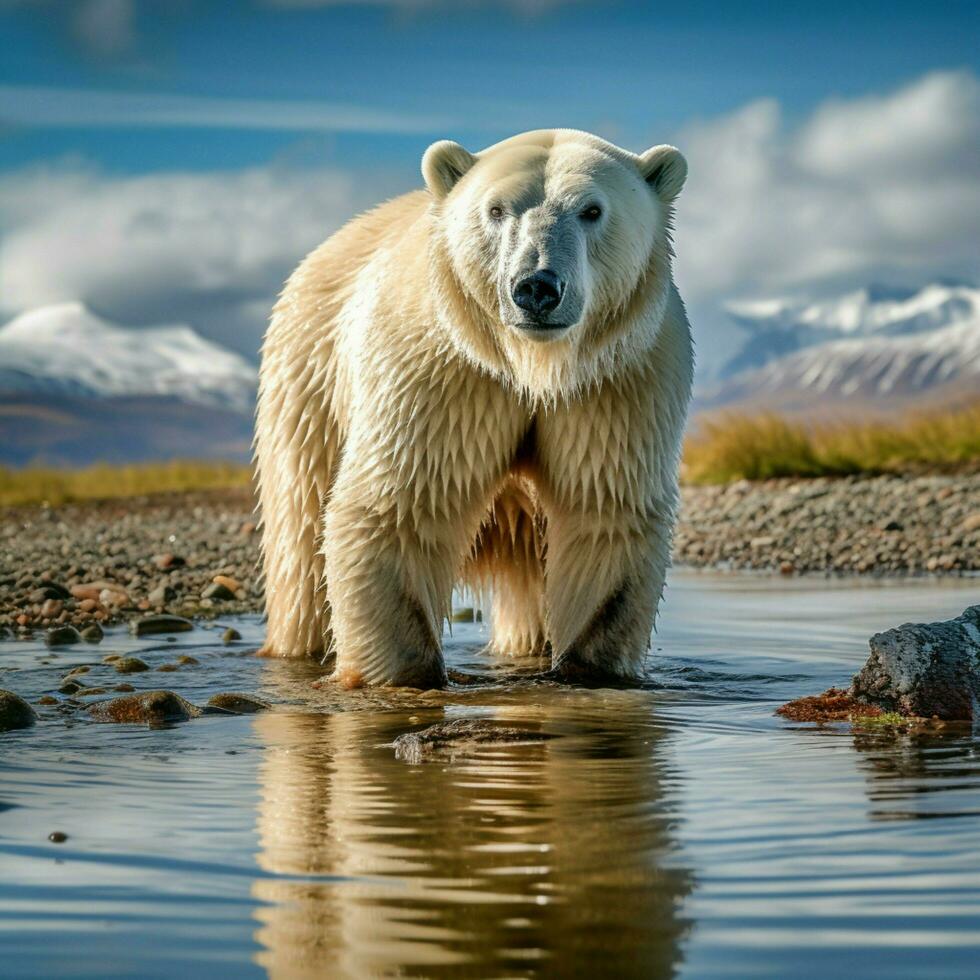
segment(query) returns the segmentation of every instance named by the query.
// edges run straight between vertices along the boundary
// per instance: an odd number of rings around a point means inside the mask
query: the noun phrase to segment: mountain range
[[[727,312],[744,336],[743,343],[713,381],[701,386],[695,401],[696,409],[727,408],[748,411],[768,410],[786,414],[842,415],[859,411],[880,415],[915,407],[936,407],[980,396],[980,290],[972,286],[936,282],[913,291],[874,286],[819,301],[772,299],[728,304]]]
[[[209,341],[184,324],[131,330],[98,317],[82,303],[70,302],[39,308],[22,314],[0,328],[0,464],[21,465],[34,462],[52,465],[78,465],[95,461],[126,462],[179,457],[248,459],[257,376],[256,368],[239,355]]]
[[[77,301],[30,310],[0,327],[0,465],[77,465],[98,461],[117,463],[176,457],[248,459],[257,377],[255,365],[182,325],[134,328],[113,324]],[[742,339],[739,347],[715,378],[698,384],[693,412],[714,410],[769,411],[812,418],[880,414],[952,404],[980,396],[980,290],[970,285],[935,282],[913,291],[874,286],[814,301],[791,298],[733,302],[726,309]]]

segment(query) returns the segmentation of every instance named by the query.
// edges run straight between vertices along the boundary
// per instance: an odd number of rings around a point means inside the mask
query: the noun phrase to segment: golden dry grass
[[[171,462],[121,466],[97,465],[75,470],[34,467],[17,470],[0,467],[0,506],[13,506],[45,502],[54,505],[83,500],[117,498],[159,493],[220,489],[248,485],[251,469],[245,465],[223,462],[193,461],[169,461]]]
[[[724,414],[700,421],[698,433],[687,438],[682,473],[685,483],[725,483],[740,479],[759,480],[778,477],[807,477],[956,470],[980,466],[980,402],[956,409],[908,416],[894,423],[880,421],[809,425],[772,415],[751,416]]]
[[[725,483],[740,479],[759,480],[778,477],[810,477],[861,474],[942,471],[980,467],[980,402],[955,410],[910,416],[894,424],[875,422],[809,426],[773,415],[746,415],[723,414],[700,421],[697,434],[687,438],[682,473],[685,482],[698,484]],[[0,467],[0,507],[45,503],[53,505],[85,500],[120,498],[157,493],[196,491],[244,487],[250,481],[250,466],[225,462],[173,461],[162,463],[115,466],[100,464],[76,470],[34,467],[17,470]]]

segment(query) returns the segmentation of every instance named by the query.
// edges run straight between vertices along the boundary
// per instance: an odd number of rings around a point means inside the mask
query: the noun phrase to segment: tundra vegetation
[[[980,469],[980,400],[952,410],[911,413],[892,423],[879,420],[810,425],[773,415],[724,413],[699,418],[685,445],[681,482],[692,484],[725,484],[733,481],[861,475],[974,471]],[[117,466],[102,464],[75,470],[38,466],[16,469],[0,467],[0,507],[48,503],[52,506],[85,500],[106,499],[170,492],[186,492],[243,487],[250,483],[249,465],[199,460],[177,460],[158,463]]]

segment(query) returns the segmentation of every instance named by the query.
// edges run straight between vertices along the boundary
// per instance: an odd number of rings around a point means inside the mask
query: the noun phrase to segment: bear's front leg
[[[642,672],[666,575],[673,514],[670,505],[652,503],[637,511],[612,510],[603,514],[566,512],[549,515],[547,543],[546,599],[549,633],[553,651],[553,672],[563,680],[637,679]]]
[[[497,385],[476,375],[459,361],[418,356],[387,364],[378,358],[380,374],[364,372],[358,380],[364,387],[355,404],[352,429],[324,513],[325,576],[336,665],[333,677],[343,685],[394,685],[428,688],[446,684],[440,641],[443,623],[450,611],[452,589],[495,493],[528,425],[519,404]]]
[[[447,541],[425,535],[391,498],[385,499],[359,481],[347,481],[341,476],[326,509],[324,521],[324,548],[328,600],[331,611],[336,664],[332,678],[343,686],[386,685],[431,689],[444,686],[447,679],[440,645],[441,625],[452,586],[453,560]]]

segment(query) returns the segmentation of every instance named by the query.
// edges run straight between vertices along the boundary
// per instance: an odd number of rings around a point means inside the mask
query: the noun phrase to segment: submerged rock
[[[93,623],[81,630],[80,635],[85,642],[92,643],[100,643],[104,636],[104,632],[98,623]]]
[[[548,733],[499,725],[490,719],[459,719],[434,725],[417,732],[407,733],[396,738],[393,744],[396,758],[411,763],[420,763],[430,756],[461,753],[480,745],[525,743],[545,741],[555,737]]]
[[[146,617],[134,621],[130,624],[132,633],[138,637],[150,635],[185,632],[194,629],[193,623],[189,620],[178,616],[161,614]]]
[[[78,631],[72,626],[64,625],[47,630],[45,638],[46,645],[50,647],[55,646],[76,644],[82,641],[82,638]]]
[[[239,640],[242,638],[240,633],[235,628],[230,627],[226,629],[222,635],[222,640],[225,645]]]
[[[0,732],[25,728],[34,725],[36,721],[36,714],[26,701],[12,692],[0,689]]]
[[[114,662],[114,667],[117,672],[125,674],[143,672],[147,671],[151,668],[140,658],[132,657],[126,657],[118,660]]]
[[[93,719],[100,722],[121,723],[141,723],[154,724],[188,720],[203,714],[200,709],[172,691],[156,690],[96,703],[87,709]]]
[[[906,624],[872,636],[870,640],[871,654],[865,665],[854,678],[849,692],[853,697],[887,711],[894,711],[909,716],[965,721],[974,719],[975,706],[980,698],[980,604],[969,608],[957,619],[929,624]]]
[[[238,714],[246,714],[267,710],[272,706],[268,703],[250,695],[233,692],[214,694],[207,702],[207,706]]]

